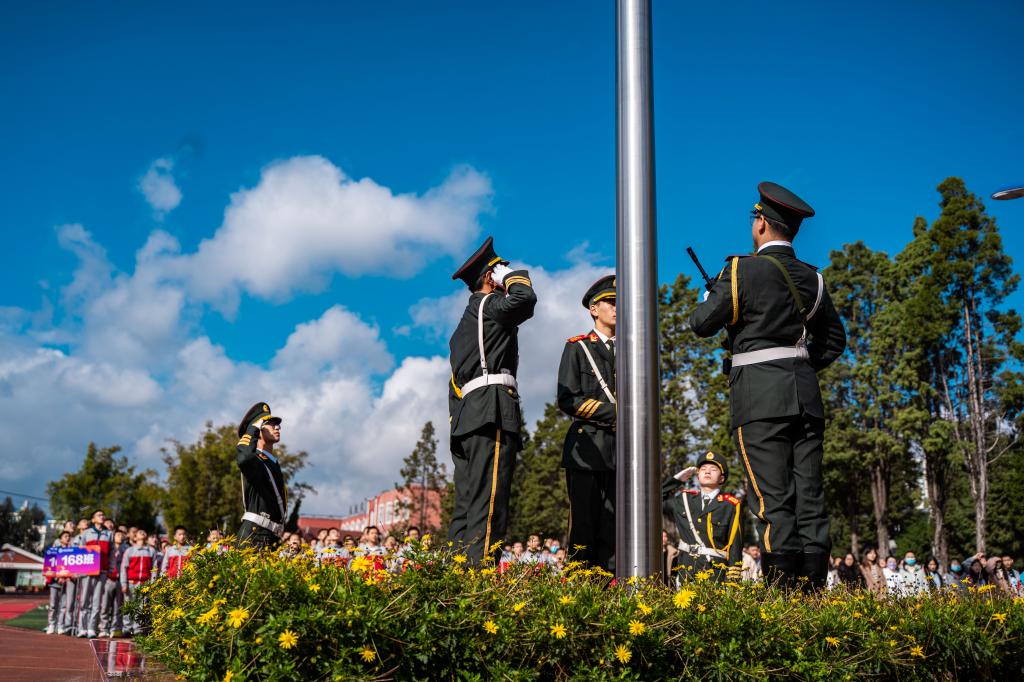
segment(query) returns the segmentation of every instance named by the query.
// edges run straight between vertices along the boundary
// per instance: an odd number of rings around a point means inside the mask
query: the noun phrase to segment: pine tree
[[[510,507],[511,513],[508,536],[504,541],[525,540],[530,533],[547,537],[560,538],[564,543],[566,539],[569,506],[564,474],[561,468],[562,449],[566,433],[572,420],[558,409],[556,404],[550,403],[545,406],[543,418],[537,422],[534,432],[524,445],[513,479]]]
[[[437,441],[433,424],[429,421],[424,424],[420,437],[413,450],[403,461],[403,465],[400,471],[402,482],[395,484],[395,489],[403,496],[399,504],[399,518],[403,519],[392,528],[401,535],[411,526],[418,526],[423,533],[435,533],[440,529],[432,519],[438,518],[443,522],[443,514],[444,498],[448,491],[447,471],[445,465],[437,460]]]

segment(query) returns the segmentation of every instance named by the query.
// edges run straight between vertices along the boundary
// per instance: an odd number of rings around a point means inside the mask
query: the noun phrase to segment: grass
[[[2,622],[8,626],[33,630],[44,630],[47,626],[47,619],[48,613],[46,605],[40,605],[10,620]]]

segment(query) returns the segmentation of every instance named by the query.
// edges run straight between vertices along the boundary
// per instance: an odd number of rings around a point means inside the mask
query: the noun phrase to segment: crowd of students
[[[130,636],[138,633],[139,625],[122,613],[121,607],[125,600],[132,597],[140,586],[160,575],[175,577],[181,572],[190,551],[187,529],[180,526],[174,529],[171,540],[163,539],[140,528],[118,525],[101,510],[96,510],[90,519],[80,519],[77,524],[67,521],[52,547],[81,547],[99,553],[99,574],[95,575],[47,578],[49,601],[47,633],[91,638]],[[208,544],[221,540],[220,531],[211,530],[207,539]]]

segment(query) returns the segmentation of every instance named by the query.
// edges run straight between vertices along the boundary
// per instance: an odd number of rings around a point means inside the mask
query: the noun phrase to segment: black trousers
[[[750,422],[734,430],[734,435],[743,465],[751,484],[754,496],[749,503],[758,520],[757,525],[763,551],[776,553],[804,552],[827,553],[831,550],[830,521],[826,510],[822,482],[823,434],[825,425],[822,419],[802,415],[798,416]]]
[[[568,542],[568,547],[573,559],[613,572],[615,571],[615,533],[616,471],[597,471],[566,469],[566,480],[570,508]]]
[[[272,548],[277,546],[280,542],[280,538],[268,530],[249,521],[245,520],[241,524],[238,533],[239,544],[246,545],[258,548]]]
[[[472,561],[479,563],[492,545],[506,539],[508,523],[511,485],[517,457],[521,449],[521,441],[518,434],[506,431],[496,426],[489,426],[453,440],[452,454],[454,465],[455,503],[448,539],[457,543]],[[501,547],[489,555],[496,560]]]

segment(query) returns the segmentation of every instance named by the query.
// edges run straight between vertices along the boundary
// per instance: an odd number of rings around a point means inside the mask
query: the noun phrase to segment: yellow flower
[[[632,654],[630,650],[624,645],[621,644],[616,647],[615,651],[615,655],[619,662],[624,664],[629,662],[631,658]]]
[[[714,571],[711,569],[706,569],[699,572],[695,576],[697,580],[701,581],[705,581],[713,575]]]
[[[452,557],[453,561],[457,564],[461,564],[466,563],[467,559],[466,555],[461,554],[457,554]]]
[[[764,608],[760,608],[760,618],[765,621],[767,621],[771,620],[771,616]]]
[[[916,657],[925,658],[925,655],[922,646],[915,646],[910,649],[911,655]]]
[[[550,626],[550,634],[554,636],[557,639],[563,639],[566,635],[566,630],[565,626],[559,623]]]
[[[674,604],[679,608],[684,609],[688,607],[694,598],[696,593],[690,589],[683,589],[676,593],[673,598]]]
[[[175,607],[169,614],[170,619],[176,619],[180,618],[184,616],[184,611],[179,607]]]
[[[263,641],[261,636],[257,636],[255,640],[256,645],[257,644],[261,644],[262,642]]]
[[[652,611],[651,607],[650,607],[643,602],[642,601],[638,601],[637,605],[640,611],[645,615],[649,615]]]
[[[373,567],[373,561],[365,556],[356,556],[351,562],[349,566],[352,571],[365,572]]]
[[[278,638],[279,644],[283,649],[291,649],[298,643],[298,636],[293,632],[287,629],[281,633]]]
[[[635,636],[642,635],[646,630],[646,625],[642,622],[638,620],[631,620],[629,623],[629,631],[631,635]]]
[[[212,623],[218,614],[218,606],[214,605],[213,607],[203,614],[197,618],[197,623],[202,624],[207,624]]]
[[[839,639],[835,637],[831,636],[827,636],[825,639],[826,643],[833,647],[838,647],[839,643]]]
[[[1000,623],[1004,623],[1006,619],[1007,615],[1006,613],[995,613],[992,615],[992,619]]]
[[[495,569],[491,567],[486,568],[482,569],[479,572],[481,576],[489,576],[494,574],[495,573]]]
[[[377,655],[375,650],[365,646],[360,650],[359,654],[365,662],[369,663],[374,661]]]
[[[497,633],[499,628],[492,620],[488,620],[484,622],[483,627],[485,631],[492,635]]]
[[[523,602],[517,602],[513,607],[513,612],[518,613],[525,607],[525,603]]]
[[[863,614],[859,611],[855,611],[852,613],[852,617],[855,618],[860,618],[862,615]]]
[[[320,590],[320,586],[316,583],[311,583],[307,586],[309,590],[314,593],[318,593]]]
[[[229,612],[227,621],[233,628],[239,628],[249,616],[249,612],[244,608],[237,608]]]
[[[573,599],[569,596],[563,595],[559,600],[562,605],[568,605],[572,603],[573,603]]]
[[[703,604],[699,604],[697,607],[698,612],[702,613],[706,611],[706,606]]]
[[[232,671],[227,671],[225,676],[224,678],[224,682],[231,682],[232,679],[234,674]]]

